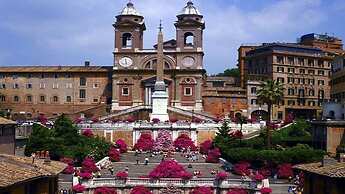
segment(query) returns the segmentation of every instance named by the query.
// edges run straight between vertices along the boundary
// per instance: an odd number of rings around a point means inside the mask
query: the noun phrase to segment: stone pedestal
[[[168,107],[168,94],[165,89],[165,83],[163,82],[156,82],[155,86],[155,90],[153,94],[152,95],[152,113],[150,116],[150,120],[157,118],[158,119],[161,121],[167,121],[169,120],[168,111],[167,113]]]

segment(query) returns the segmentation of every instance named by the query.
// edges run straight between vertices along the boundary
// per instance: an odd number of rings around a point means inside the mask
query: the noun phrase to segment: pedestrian
[[[137,156],[136,161],[136,165],[139,165],[139,158]]]
[[[145,159],[145,165],[148,165],[149,161],[149,158],[147,156]]]
[[[128,165],[127,167],[126,165],[125,170],[128,174],[129,169]]]

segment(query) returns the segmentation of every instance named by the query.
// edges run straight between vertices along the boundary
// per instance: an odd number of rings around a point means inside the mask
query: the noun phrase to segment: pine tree
[[[227,121],[224,121],[222,125],[218,130],[218,131],[214,140],[214,144],[216,145],[216,147],[222,148],[221,149],[227,146],[227,145],[230,141],[232,137],[230,135],[230,128]]]

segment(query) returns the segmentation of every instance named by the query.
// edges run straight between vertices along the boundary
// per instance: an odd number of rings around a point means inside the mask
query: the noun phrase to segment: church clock
[[[124,57],[119,60],[119,64],[123,67],[129,67],[133,64],[133,60],[131,58],[127,57]]]

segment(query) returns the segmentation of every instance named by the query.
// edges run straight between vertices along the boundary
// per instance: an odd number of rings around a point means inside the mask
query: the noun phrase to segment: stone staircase
[[[150,110],[152,109],[151,106],[139,105],[141,106],[137,106],[122,110],[115,113],[112,113],[108,115],[100,117],[99,121],[100,120],[106,120],[111,118],[120,116],[132,113],[133,112],[135,112],[141,110]]]

